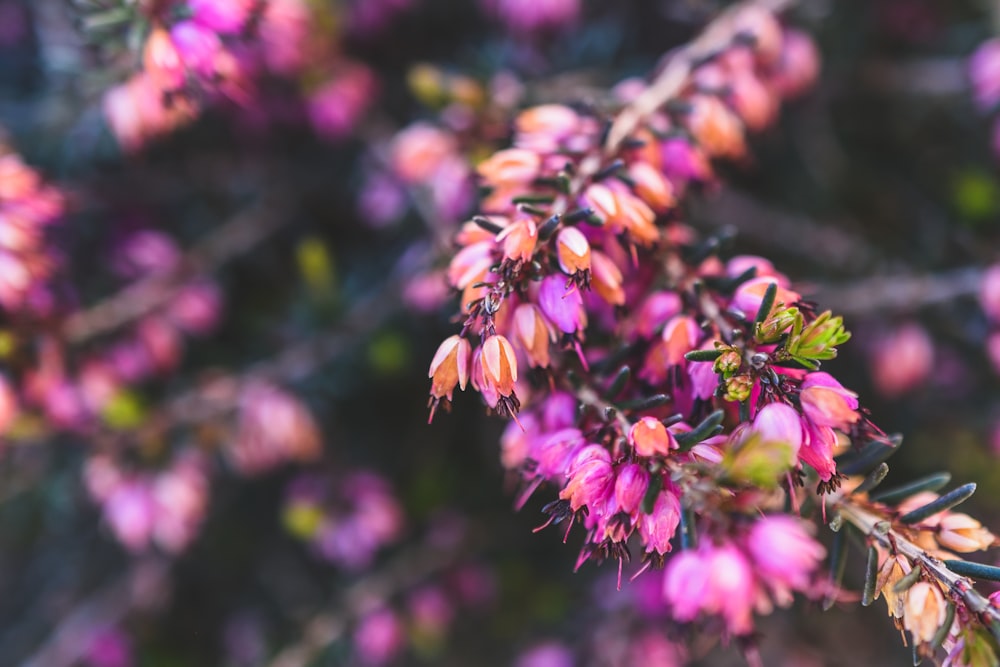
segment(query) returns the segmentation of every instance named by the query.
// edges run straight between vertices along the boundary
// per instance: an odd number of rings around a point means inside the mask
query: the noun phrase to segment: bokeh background
[[[498,459],[502,423],[466,394],[428,427],[426,368],[440,340],[453,332],[454,299],[434,280],[452,231],[473,211],[475,188],[467,165],[505,143],[512,109],[535,102],[601,100],[618,80],[650,74],[663,54],[693,36],[725,3],[696,0],[482,0],[302,0],[307,22],[256,45],[267,59],[286,50],[288,63],[269,63],[245,90],[205,93],[191,119],[164,126],[125,127],[142,105],[109,110],[108,93],[141,72],[151,13],[184,21],[185,3],[138,3],[127,0],[0,0],[0,116],[8,146],[64,196],[64,214],[46,230],[54,305],[30,315],[6,307],[0,339],[5,375],[21,377],[33,364],[61,365],[76,398],[64,398],[60,383],[43,384],[41,409],[18,416],[0,448],[0,664],[126,666],[413,664],[454,665],[682,664],[656,611],[637,613],[651,593],[643,582],[614,594],[612,565],[573,570],[578,536],[531,529],[543,522],[541,493],[518,512]],[[728,253],[765,255],[822,305],[843,313],[854,337],[830,368],[860,395],[882,428],[905,436],[890,481],[945,469],[979,485],[973,512],[995,529],[1000,523],[1000,350],[987,342],[998,327],[980,293],[985,269],[1000,259],[1000,147],[969,80],[969,56],[1000,27],[992,3],[967,0],[802,0],[786,18],[815,37],[823,63],[818,83],[752,141],[751,160],[720,167],[723,184],[692,197],[685,214],[699,230],[733,229]],[[911,660],[883,608],[848,605],[827,612],[804,602],[760,624],[766,665],[905,665]],[[399,136],[415,124],[429,135],[413,149],[440,153],[437,171],[401,172]],[[740,664],[735,651],[705,645],[691,658],[696,665]],[[847,583],[858,589],[863,567],[859,556],[848,567]],[[174,487],[155,480],[176,471]]]

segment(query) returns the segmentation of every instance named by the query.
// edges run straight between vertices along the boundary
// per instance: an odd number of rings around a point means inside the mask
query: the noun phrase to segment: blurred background
[[[662,55],[691,37],[726,3],[697,0],[218,0],[0,0],[0,267],[0,665],[101,667],[259,665],[608,665],[741,664],[734,650],[697,645],[687,654],[673,645],[653,578],[613,594],[614,566],[574,568],[579,535],[540,531],[542,493],[514,512],[515,488],[498,463],[502,420],[486,416],[477,396],[462,395],[428,427],[426,368],[440,340],[454,332],[455,299],[440,277],[453,232],[475,209],[474,163],[507,142],[514,110],[534,102],[599,102],[618,81],[653,72]],[[889,481],[945,470],[980,485],[973,512],[994,530],[1000,523],[1000,274],[986,272],[1000,257],[1000,136],[991,125],[1000,92],[1000,61],[969,58],[1000,29],[995,3],[970,0],[802,0],[786,19],[814,37],[822,60],[818,85],[785,108],[776,124],[752,138],[751,159],[719,167],[723,183],[687,198],[685,216],[700,231],[734,230],[728,253],[765,255],[822,306],[843,314],[854,338],[829,368],[868,405],[881,428],[905,436]],[[760,623],[766,665],[911,665],[883,606],[820,609],[803,602]],[[848,566],[848,585],[860,587],[861,557]],[[188,60],[180,72],[171,60],[179,49]]]

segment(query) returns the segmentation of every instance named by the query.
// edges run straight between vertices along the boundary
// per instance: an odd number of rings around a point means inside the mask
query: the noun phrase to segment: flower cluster
[[[626,81],[617,90],[625,105],[617,114],[592,107],[544,105],[528,109],[515,118],[513,144],[479,163],[476,170],[486,191],[479,214],[459,230],[447,280],[459,292],[464,328],[441,344],[430,366],[430,412],[449,404],[456,388],[474,387],[490,410],[513,419],[503,436],[500,460],[523,480],[519,506],[543,484],[557,488],[559,497],[545,506],[549,524],[582,525],[585,536],[577,566],[588,560],[618,559],[620,576],[635,549],[645,561],[636,574],[665,566],[663,593],[670,615],[679,622],[718,621],[724,633],[748,640],[753,634],[753,616],[790,603],[793,592],[836,599],[835,585],[816,576],[825,551],[797,514],[804,503],[823,508],[871,489],[884,475],[841,489],[845,476],[869,471],[900,444],[870,422],[856,395],[820,367],[850,338],[841,318],[805,299],[766,258],[744,256],[722,259],[723,237],[702,240],[681,218],[680,200],[713,180],[712,159],[742,160],[747,156],[746,131],[761,131],[774,121],[781,99],[800,93],[817,73],[817,54],[807,39],[758,7],[739,5],[665,65],[662,75],[647,86]],[[933,523],[913,524],[925,548],[992,545],[993,537],[970,517],[934,514]],[[887,526],[900,517],[882,506]],[[835,457],[850,450],[844,471]],[[924,633],[908,626],[921,643]]]
[[[90,496],[100,506],[105,521],[117,539],[132,552],[139,553],[150,549],[154,544],[165,552],[174,554],[183,551],[197,535],[207,508],[209,490],[208,463],[203,455],[193,449],[181,451],[163,468],[149,471],[124,469],[121,463],[106,455],[96,454],[88,460],[84,473],[85,483]]]
[[[47,228],[58,221],[64,210],[63,196],[57,189],[44,183],[40,175],[28,165],[0,139],[0,277],[0,308],[10,314],[23,312],[40,316],[51,314],[54,298],[48,281],[58,267],[57,256],[48,238]]]
[[[288,488],[284,516],[285,523],[289,530],[301,539],[307,540],[322,558],[339,566],[354,570],[368,567],[379,550],[397,541],[403,532],[403,511],[385,480],[373,473],[358,471],[345,476],[332,488],[329,481],[315,476],[300,476]]]
[[[317,21],[326,21],[305,0],[225,0],[220,2],[201,0],[173,0],[169,2],[139,4],[134,9],[137,20],[148,20],[152,27],[142,47],[142,69],[104,95],[104,113],[115,136],[126,150],[134,151],[153,139],[192,122],[205,107],[222,103],[246,110],[248,118],[269,112],[261,80],[268,75],[310,82],[304,93],[306,117],[320,135],[339,140],[348,134],[363,114],[376,92],[375,75],[364,65],[340,56],[331,42],[312,31]]]

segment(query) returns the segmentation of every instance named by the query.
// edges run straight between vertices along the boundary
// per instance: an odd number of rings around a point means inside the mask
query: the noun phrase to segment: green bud
[[[746,401],[751,395],[753,384],[752,378],[748,375],[739,375],[729,378],[726,382],[726,392],[724,396],[725,400],[729,401],[740,402]]]
[[[761,488],[776,488],[781,478],[795,463],[795,450],[791,443],[773,440],[764,440],[758,434],[753,434],[727,452],[721,464],[724,472],[723,477],[728,480]]]
[[[718,373],[729,375],[738,371],[742,363],[742,359],[739,351],[734,348],[729,348],[723,350],[719,357],[714,361],[713,370]]]

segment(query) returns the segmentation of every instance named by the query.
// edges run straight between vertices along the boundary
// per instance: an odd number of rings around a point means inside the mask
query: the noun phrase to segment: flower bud
[[[713,362],[713,372],[720,373],[730,374],[738,371],[742,363],[742,358],[738,350],[730,347],[725,349],[719,357]]]
[[[672,449],[677,449],[678,445],[672,434],[669,433],[661,421],[652,417],[643,417],[634,424],[628,433],[628,439],[638,456],[647,457],[657,455],[667,456]]]
[[[741,402],[748,400],[752,391],[754,382],[752,377],[748,375],[737,375],[726,380],[726,391],[723,398],[728,401]]]
[[[724,157],[734,159],[742,158],[746,153],[743,123],[718,98],[708,95],[695,95],[690,99],[691,109],[687,119],[688,128],[694,138],[710,157]]]

